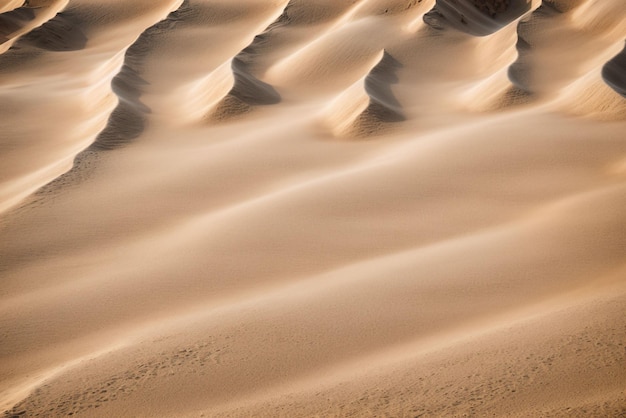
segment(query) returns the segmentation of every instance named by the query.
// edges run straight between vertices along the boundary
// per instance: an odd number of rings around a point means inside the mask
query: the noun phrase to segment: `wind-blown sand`
[[[626,416],[626,2],[620,0],[144,0],[5,0],[0,6],[0,403],[5,416],[177,416]]]

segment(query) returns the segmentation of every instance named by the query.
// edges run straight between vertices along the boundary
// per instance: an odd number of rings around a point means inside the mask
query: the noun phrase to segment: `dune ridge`
[[[260,53],[260,50],[273,29],[285,14],[286,7],[280,11],[278,18],[272,23],[260,34],[255,36],[252,42],[234,57],[230,64],[232,75],[232,87],[225,96],[217,104],[208,117],[213,120],[220,120],[248,112],[255,106],[278,104],[281,100],[281,96],[271,85],[264,82],[253,75],[252,68],[255,56]]]
[[[621,0],[241,0],[105,0],[5,1],[0,9],[0,129],[0,400],[3,416],[465,416],[620,416],[626,413],[625,374],[626,228],[624,222],[626,187],[625,3]]]
[[[24,1],[6,4],[6,9],[0,15],[0,53],[3,53],[12,47],[15,42],[25,35],[35,33],[34,37],[37,38],[37,33],[41,33],[40,27],[52,20],[58,21],[64,19],[58,15],[64,7],[68,4],[68,0],[51,1],[31,2]],[[11,5],[16,6],[11,10]],[[48,40],[54,42],[53,38]],[[49,24],[50,27],[55,24]]]
[[[395,74],[401,64],[397,61],[387,52],[383,51],[380,60],[368,73],[365,77],[333,103],[328,111],[330,127],[334,135],[354,138],[365,137],[379,133],[387,127],[389,123],[396,123],[405,120],[401,107],[390,87],[399,80]]]
[[[452,0],[438,0],[434,8],[428,14],[429,17],[435,17],[437,23],[434,25],[438,28],[445,27],[453,28],[474,36],[486,36],[494,33],[501,29],[510,23],[518,19],[531,9],[533,2],[529,0],[493,1],[488,1],[460,2]]]
[[[169,13],[165,19],[146,29],[132,45],[125,51],[124,63],[121,69],[112,80],[111,84],[112,90],[118,97],[118,104],[111,114],[104,130],[100,132],[92,146],[96,149],[107,150],[113,149],[124,145],[141,135],[145,127],[146,121],[145,114],[150,113],[150,109],[141,102],[142,87],[148,82],[141,77],[142,58],[149,53],[150,46],[158,35],[172,28],[178,22],[188,9],[188,1],[182,1],[178,7]]]

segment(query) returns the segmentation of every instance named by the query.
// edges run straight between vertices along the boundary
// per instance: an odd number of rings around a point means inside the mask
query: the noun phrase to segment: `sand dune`
[[[605,82],[612,88],[622,96],[626,96],[626,80],[625,76],[626,60],[626,46],[621,52],[608,62],[607,62],[603,68],[602,75]]]
[[[209,116],[210,119],[222,119],[237,115],[242,113],[246,113],[256,106],[278,104],[281,100],[281,96],[272,86],[256,78],[252,72],[252,68],[254,65],[255,57],[262,53],[263,46],[267,41],[267,37],[270,36],[272,26],[280,21],[285,12],[283,11],[277,20],[261,34],[255,36],[252,42],[232,59],[230,64],[232,73],[232,79],[231,88],[215,107]]]
[[[72,22],[57,13],[67,5],[68,1],[41,0],[43,1],[20,2],[9,2],[0,16],[0,53],[7,51],[21,36],[26,35],[30,42],[43,48],[54,48],[57,44],[58,38],[62,37],[65,32],[79,33],[78,22]],[[47,32],[40,27],[47,23]],[[54,19],[54,22],[48,22],[48,21]]]
[[[626,64],[626,4],[621,0],[251,0],[67,1],[6,1],[0,5],[0,284],[0,402],[5,416],[619,416],[626,414],[626,250]]]
[[[356,138],[379,134],[392,123],[401,122],[405,119],[401,105],[395,97],[391,86],[399,81],[395,74],[401,64],[388,53],[383,50],[380,60],[365,77],[348,90],[338,99],[334,101],[328,110],[327,123],[332,133],[338,137]]]
[[[428,14],[429,19],[425,21],[438,29],[451,28],[476,36],[486,36],[494,33],[521,17],[532,9],[532,2],[528,0],[509,0],[493,1],[479,0],[460,2],[453,0],[440,0]]]

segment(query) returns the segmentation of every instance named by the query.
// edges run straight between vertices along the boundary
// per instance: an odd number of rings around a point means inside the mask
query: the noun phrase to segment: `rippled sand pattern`
[[[626,417],[626,2],[619,0],[4,0],[0,5],[0,399],[4,417],[214,417],[383,416],[396,417],[469,416]]]

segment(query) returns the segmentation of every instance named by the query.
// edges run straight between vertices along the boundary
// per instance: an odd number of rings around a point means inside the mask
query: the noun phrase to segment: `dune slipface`
[[[626,75],[626,3],[622,0],[140,0],[10,0],[0,4],[0,397],[4,417],[393,416],[626,416]]]
[[[621,52],[607,63],[603,68],[602,74],[606,83],[622,96],[626,97],[626,47]]]

